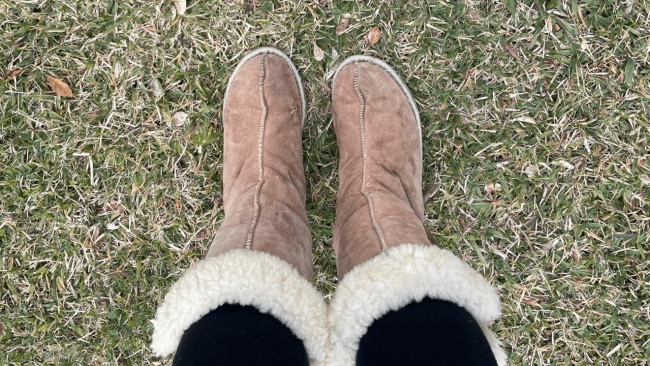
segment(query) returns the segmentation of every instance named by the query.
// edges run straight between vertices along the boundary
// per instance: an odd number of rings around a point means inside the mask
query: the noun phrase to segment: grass
[[[650,239],[650,14],[646,0],[454,1],[222,1],[190,2],[185,16],[175,16],[173,1],[155,3],[135,0],[95,2],[73,0],[0,2],[0,365],[166,364],[148,351],[152,327],[149,321],[170,285],[204,253],[223,216],[221,204],[221,102],[229,74],[247,49],[273,44],[290,55],[303,76],[309,108],[303,146],[308,190],[308,211],[314,237],[316,285],[328,298],[337,286],[331,239],[337,183],[337,150],[330,120],[329,79],[338,62],[350,55],[367,54],[386,60],[405,78],[419,104],[423,125],[427,225],[441,246],[449,248],[480,271],[500,290],[505,315],[493,326],[515,365],[559,365],[572,364],[635,365],[650,364],[650,269],[647,255]],[[57,97],[47,84],[48,75],[70,84],[74,98]],[[378,25],[383,37],[372,47],[364,43],[363,34]],[[188,122],[178,127],[171,119],[178,110],[189,114]],[[156,79],[165,91],[158,100],[152,90]],[[314,58],[314,43],[326,52],[323,61]],[[337,36],[336,28],[347,18],[349,26]]]

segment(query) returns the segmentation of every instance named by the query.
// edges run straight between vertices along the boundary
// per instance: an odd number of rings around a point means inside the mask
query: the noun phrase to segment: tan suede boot
[[[337,269],[341,278],[354,267],[403,242],[430,245],[423,223],[424,209],[422,190],[422,159],[420,121],[413,101],[402,83],[379,65],[360,59],[340,68],[335,79],[333,93],[333,122],[336,133],[340,155],[339,170],[339,185],[333,247],[337,254]]]
[[[302,157],[302,129],[304,122],[305,104],[303,90],[293,65],[276,53],[260,53],[249,56],[241,62],[231,77],[226,94],[223,112],[224,141],[223,191],[225,217],[206,256],[213,257],[235,248],[242,248],[266,252],[282,259],[294,266],[306,279],[311,280],[312,272],[311,235],[308,227],[305,206],[305,182]]]
[[[422,147],[419,115],[414,101],[407,87],[392,69],[382,61],[370,57],[356,56],[344,61],[335,74],[332,89],[333,122],[340,151],[339,174],[339,187],[333,245],[337,256],[337,265],[340,281],[330,306],[331,341],[334,348],[330,362],[337,365],[353,365],[360,340],[369,325],[386,313],[427,297],[450,301],[467,309],[483,327],[497,359],[501,364],[505,364],[505,356],[498,343],[485,324],[500,315],[500,303],[496,293],[483,277],[452,254],[431,244],[423,224],[424,208],[422,193]]]
[[[302,162],[302,131],[305,115],[305,100],[301,82],[296,68],[286,55],[273,48],[262,48],[248,54],[239,64],[230,78],[223,107],[224,144],[223,191],[225,217],[205,258],[185,273],[169,292],[156,315],[152,347],[158,354],[165,355],[175,350],[184,330],[211,310],[226,303],[256,306],[260,311],[270,313],[291,329],[303,342],[312,364],[318,364],[324,359],[327,346],[327,309],[321,295],[311,284],[312,269],[311,240],[305,209],[305,181]]]

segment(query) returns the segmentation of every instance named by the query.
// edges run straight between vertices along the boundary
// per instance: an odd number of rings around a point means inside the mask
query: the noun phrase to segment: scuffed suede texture
[[[158,309],[153,323],[154,327],[152,349],[158,356],[165,356],[175,351],[185,330],[206,314],[224,304],[250,305],[262,312],[271,314],[285,325],[303,342],[312,365],[321,365],[328,348],[327,316],[328,310],[321,294],[294,268],[280,259],[270,254],[242,249],[235,249],[216,257],[206,258],[189,269],[173,286]]]
[[[332,365],[353,365],[359,341],[373,321],[392,310],[397,310],[414,301],[420,301],[426,297],[452,302],[468,310],[485,332],[497,359],[505,362],[505,356],[498,343],[485,324],[497,318],[500,313],[499,299],[495,291],[484,278],[450,252],[433,246],[430,242],[422,221],[424,217],[424,205],[422,193],[422,159],[421,130],[418,112],[414,101],[406,85],[390,66],[379,60],[364,56],[353,56],[342,63],[335,75],[332,87],[333,121],[340,153],[339,170],[339,187],[333,245],[337,255],[337,266],[340,282],[330,305],[330,322],[333,350],[329,356]]]
[[[501,313],[498,295],[492,286],[478,273],[461,260],[448,251],[434,246],[425,246],[417,244],[402,244],[386,251],[380,255],[356,267],[345,276],[338,286],[330,305],[329,321],[332,350],[329,355],[328,365],[353,366],[360,340],[374,320],[378,319],[389,311],[397,310],[413,302],[428,298],[448,301],[466,309],[476,320],[483,330],[499,365],[505,365],[507,358],[499,343],[487,327],[487,323],[496,320]]]
[[[223,107],[224,148],[223,181],[223,195],[225,216],[208,252],[206,257],[217,256],[234,248],[244,247],[272,254],[288,262],[307,278],[312,277],[312,242],[305,209],[305,182],[302,155],[302,132],[305,110],[304,95],[300,78],[295,67],[286,55],[273,48],[261,48],[252,52],[241,60],[229,81]]]
[[[422,160],[420,123],[417,110],[408,89],[390,67],[376,59],[353,57],[341,65],[334,78],[332,92],[333,124],[335,128],[340,155],[339,168],[339,186],[333,244],[337,257],[337,266],[339,277],[343,277],[349,270],[379,254],[384,250],[405,241],[415,243],[430,244],[422,221],[424,214],[422,191]]]
[[[288,327],[304,344],[311,362],[316,365],[323,360],[327,347],[327,308],[321,294],[312,286],[312,243],[305,210],[305,183],[302,159],[302,132],[305,110],[304,95],[298,71],[287,56],[274,48],[261,48],[250,53],[241,60],[230,79],[223,108],[224,143],[223,190],[225,217],[205,258],[191,268],[174,284],[156,313],[152,346],[157,355],[167,355],[175,350],[184,331],[208,312],[224,304],[250,305],[275,317]]]

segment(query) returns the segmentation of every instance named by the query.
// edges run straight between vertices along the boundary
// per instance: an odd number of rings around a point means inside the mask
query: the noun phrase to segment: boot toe
[[[265,113],[262,107],[250,101],[260,99],[260,92],[267,101],[266,105],[282,113],[298,114],[302,127],[305,121],[306,102],[302,82],[297,69],[288,56],[275,48],[263,47],[250,52],[239,62],[230,79],[227,88],[224,106],[231,106],[236,109],[243,105],[256,107],[260,109],[258,113]],[[226,108],[224,108],[224,120],[228,117]]]
[[[362,99],[365,106],[376,110],[378,114],[392,114],[397,113],[401,114],[400,119],[409,119],[413,121],[412,125],[416,126],[420,137],[421,133],[419,113],[415,101],[410,92],[408,87],[395,71],[387,63],[372,57],[357,55],[348,58],[340,65],[334,77],[333,86],[333,103],[348,100]]]

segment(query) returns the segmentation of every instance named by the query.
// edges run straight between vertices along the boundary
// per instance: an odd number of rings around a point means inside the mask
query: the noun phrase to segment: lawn
[[[303,140],[309,218],[314,239],[315,285],[330,299],[337,282],[331,239],[336,197],[338,152],[331,122],[330,81],[337,64],[354,53],[375,56],[391,64],[411,88],[421,112],[424,146],[426,225],[440,246],[450,249],[487,277],[501,295],[504,315],[491,327],[502,341],[513,365],[650,365],[650,163],[650,4],[647,0],[413,1],[190,1],[182,16],[173,1],[0,0],[0,365],[163,365],[170,361],[154,357],[149,349],[153,312],[175,280],[204,254],[223,217],[221,196],[222,147],[221,105],[228,77],[243,54],[259,46],[273,45],[290,55],[301,72],[307,95],[308,117]]]

